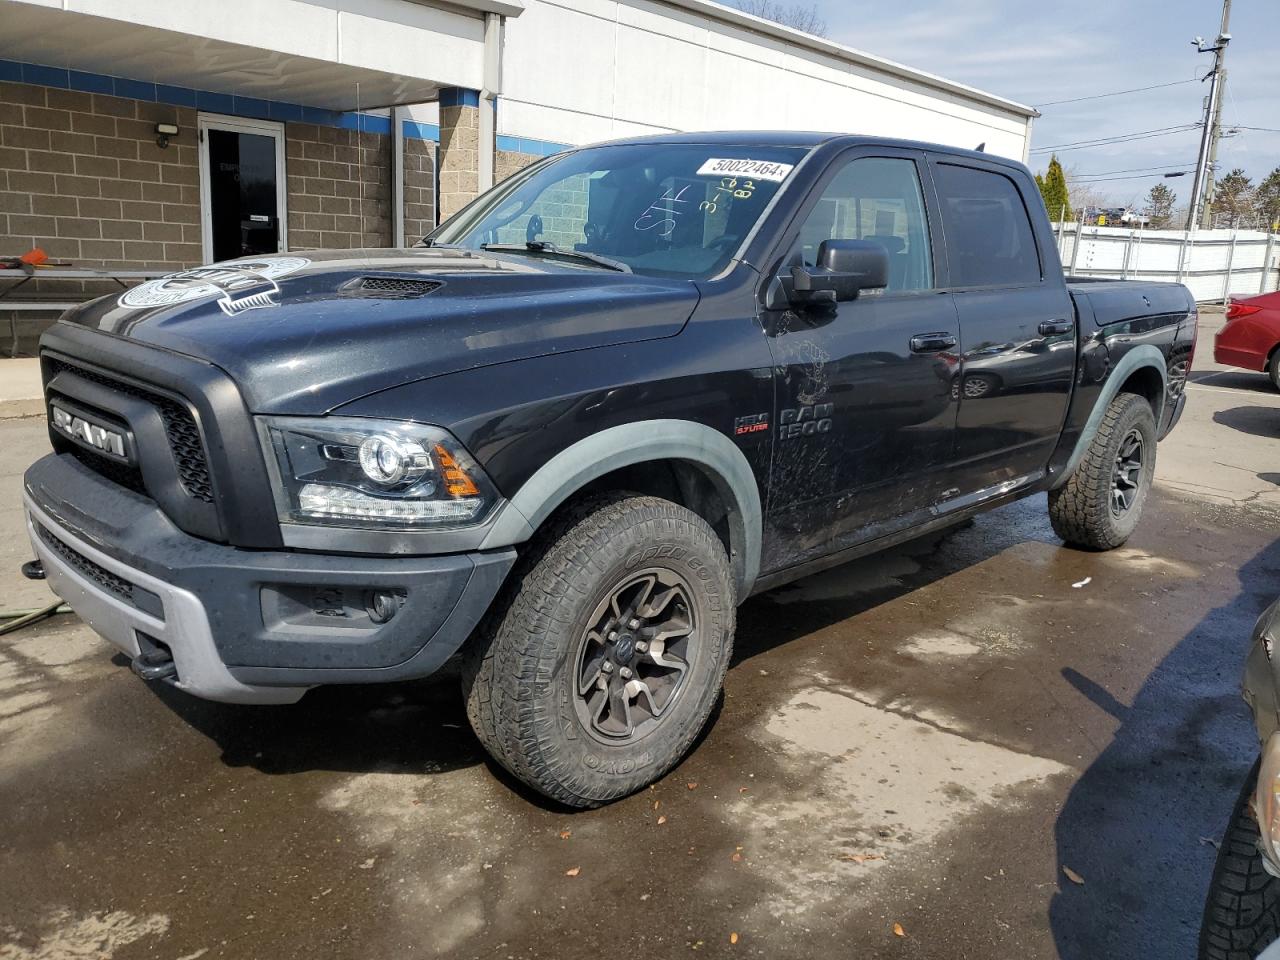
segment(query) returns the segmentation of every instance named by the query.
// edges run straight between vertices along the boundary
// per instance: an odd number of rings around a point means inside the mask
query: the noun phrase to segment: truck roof
[[[864,144],[891,146],[906,149],[921,149],[1014,164],[1018,161],[996,155],[941,144],[882,137],[865,134],[811,131],[758,130],[728,130],[730,131],[675,132],[619,139],[606,142],[612,144],[668,143],[746,145],[811,148],[838,140],[852,146]]]

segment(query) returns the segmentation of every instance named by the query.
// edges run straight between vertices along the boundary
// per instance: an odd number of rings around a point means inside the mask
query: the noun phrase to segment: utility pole
[[[1226,48],[1232,38],[1227,31],[1231,0],[1223,0],[1222,29],[1213,45],[1206,45],[1202,37],[1197,37],[1192,42],[1200,53],[1212,52],[1214,56],[1214,65],[1206,78],[1211,80],[1209,96],[1206,101],[1201,140],[1187,224],[1188,231],[1195,230],[1207,214],[1207,186],[1212,183],[1211,152],[1216,158],[1216,147],[1220,132],[1221,100],[1221,86],[1225,76],[1223,65]]]
[[[1201,226],[1207,229],[1211,226],[1217,166],[1218,145],[1222,134],[1221,117],[1227,79],[1225,64],[1226,43],[1220,38],[1227,37],[1229,42],[1229,23],[1231,0],[1224,0],[1219,36],[1219,48],[1215,55],[1215,69],[1219,91],[1212,121],[1212,130],[1204,192],[1204,202]]]

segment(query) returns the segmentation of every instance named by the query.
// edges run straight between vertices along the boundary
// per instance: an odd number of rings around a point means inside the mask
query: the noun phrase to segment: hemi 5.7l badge
[[[769,413],[764,413],[735,418],[734,427],[734,436],[740,436],[769,430]]]

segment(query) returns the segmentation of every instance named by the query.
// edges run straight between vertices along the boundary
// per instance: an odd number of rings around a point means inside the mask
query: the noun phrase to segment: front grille
[[[43,524],[36,524],[38,534],[43,542],[54,552],[82,575],[104,590],[135,606],[134,592],[135,586],[129,581],[114,574],[83,555],[50,532]]]
[[[360,279],[353,287],[363,295],[381,295],[393,297],[404,297],[421,296],[430,293],[441,286],[441,281],[393,277],[367,276]]]
[[[108,376],[91,369],[71,364],[58,359],[49,358],[50,376],[64,371],[145,401],[154,406],[160,414],[183,489],[191,498],[210,504],[214,502],[209,470],[202,439],[193,416],[183,404],[168,396],[148,390],[133,383]],[[140,489],[141,479],[136,470],[130,471],[137,480],[121,480],[106,468],[107,457],[94,457],[88,463],[92,468],[132,489]]]

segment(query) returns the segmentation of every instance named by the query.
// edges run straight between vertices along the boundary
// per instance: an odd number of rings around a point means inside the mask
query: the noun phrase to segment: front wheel
[[[462,675],[471,726],[495,760],[532,788],[571,807],[593,807],[625,796],[657,780],[681,759],[707,721],[719,693],[731,654],[736,598],[725,548],[705,520],[672,502],[645,496],[610,494],[586,499],[568,508],[531,544],[506,591],[474,639]]]
[[[1262,950],[1280,938],[1280,881],[1266,872],[1258,849],[1259,831],[1251,806],[1258,770],[1256,763],[1237,801],[1220,846],[1206,902],[1198,953],[1199,960],[1254,960]]]
[[[1093,550],[1109,550],[1122,545],[1135,530],[1153,479],[1156,453],[1156,423],[1150,404],[1143,396],[1122,392],[1110,402],[1092,442],[1069,479],[1061,486],[1048,492],[1049,514],[1055,533],[1069,544]]]

